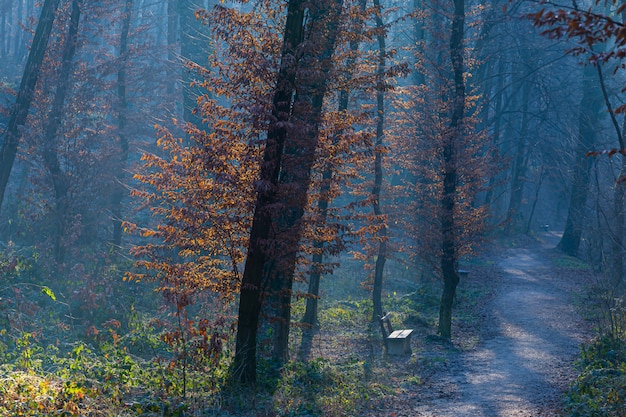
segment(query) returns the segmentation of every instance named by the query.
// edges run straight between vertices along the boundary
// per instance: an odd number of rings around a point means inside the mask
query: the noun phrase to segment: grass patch
[[[593,270],[592,266],[585,262],[575,257],[569,256],[562,254],[560,254],[555,256],[551,257],[552,263],[556,268],[573,270],[580,271],[591,271]]]

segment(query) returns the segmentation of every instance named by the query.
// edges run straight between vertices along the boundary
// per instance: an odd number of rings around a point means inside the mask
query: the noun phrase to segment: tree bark
[[[19,128],[26,122],[40,70],[46,51],[56,12],[60,0],[45,0],[24,71],[15,105],[12,110],[10,119],[6,131],[4,141],[0,149],[0,208],[1,208],[10,175],[14,162],[20,138]]]
[[[443,153],[443,192],[441,204],[441,218],[442,244],[441,267],[444,284],[440,307],[438,332],[443,339],[451,340],[451,329],[452,309],[456,288],[459,282],[459,276],[456,270],[457,258],[455,229],[456,225],[454,211],[457,186],[457,167],[456,144],[463,135],[463,124],[465,101],[465,83],[463,77],[464,66],[463,53],[464,23],[465,19],[464,0],[454,0],[454,13],[451,25],[450,50],[452,67],[454,74],[454,92],[450,127],[444,136]]]

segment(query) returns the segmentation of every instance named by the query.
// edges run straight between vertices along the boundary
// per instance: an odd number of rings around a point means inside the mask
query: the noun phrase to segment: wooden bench
[[[412,352],[410,344],[411,336],[414,330],[412,329],[396,330],[394,331],[391,324],[392,313],[388,313],[381,317],[380,322],[384,342],[387,354],[392,355],[411,355]]]

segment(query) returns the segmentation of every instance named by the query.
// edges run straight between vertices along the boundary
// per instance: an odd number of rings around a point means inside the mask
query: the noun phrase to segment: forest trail
[[[412,410],[393,413],[397,416],[454,417],[545,417],[561,415],[560,411],[564,392],[574,376],[573,363],[586,336],[584,323],[574,309],[571,294],[581,289],[569,277],[556,274],[546,253],[558,243],[558,235],[546,234],[544,242],[521,248],[507,249],[497,263],[503,273],[494,296],[486,308],[486,319],[483,325],[481,341],[476,348],[453,355],[443,372],[437,372],[418,393],[412,394]]]

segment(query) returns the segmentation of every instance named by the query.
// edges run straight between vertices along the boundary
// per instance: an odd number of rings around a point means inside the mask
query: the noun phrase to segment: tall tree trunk
[[[457,186],[457,167],[456,144],[462,137],[465,100],[465,83],[463,78],[464,64],[463,57],[464,23],[465,19],[464,0],[454,0],[454,13],[451,25],[450,49],[451,59],[454,75],[454,93],[450,126],[444,136],[443,153],[443,190],[441,210],[442,247],[441,266],[444,284],[440,307],[438,332],[443,339],[451,340],[452,307],[459,278],[456,268],[457,261],[456,226],[454,211]]]
[[[319,291],[322,265],[324,260],[323,250],[324,246],[323,242],[314,242],[316,252],[312,257],[312,263],[309,276],[308,294],[309,296],[306,300],[305,312],[301,322],[306,325],[302,331],[302,339],[298,355],[300,360],[306,360],[310,354],[313,338],[318,320],[318,307]],[[322,174],[322,183],[317,207],[321,224],[325,224],[327,218],[330,199],[331,184],[334,173],[332,164],[328,162]],[[347,76],[349,82],[353,75],[352,70],[356,60],[354,55],[358,52],[359,42],[355,40],[350,42],[350,48],[351,54],[347,61],[346,66],[349,72]],[[347,111],[349,104],[350,92],[347,88],[340,91],[338,110],[339,113]],[[367,4],[367,0],[359,0],[360,12],[364,12]],[[362,21],[358,22],[359,28],[356,34],[360,34],[362,27]],[[336,136],[334,140],[336,144],[338,138]],[[361,21],[361,15],[357,18]]]
[[[26,18],[27,13],[24,13],[24,0],[17,0],[18,3],[17,6],[16,20],[19,24],[14,25],[15,29],[14,36],[14,43],[13,47],[14,61],[17,65],[22,60],[23,54],[24,31],[19,23],[25,23]],[[43,9],[42,12],[43,15]],[[34,39],[33,42],[34,45]]]
[[[11,117],[5,133],[5,137],[0,150],[0,208],[1,208],[4,196],[17,151],[20,135],[19,128],[25,124],[29,111],[35,88],[54,21],[56,11],[60,0],[45,0],[35,34],[28,57],[15,105],[11,113]]]
[[[614,196],[614,212],[615,224],[613,232],[614,236],[612,240],[612,254],[613,264],[611,267],[614,284],[619,284],[623,282],[624,268],[624,242],[625,220],[624,207],[626,190],[625,189],[626,185],[624,182],[626,179],[626,157],[620,155],[621,164],[617,182],[615,185]]]
[[[231,372],[235,380],[245,384],[256,384],[256,364],[257,334],[262,298],[262,288],[266,262],[269,254],[268,242],[270,235],[272,220],[272,207],[275,202],[286,134],[285,124],[289,118],[293,94],[295,90],[296,64],[296,50],[303,40],[304,28],[304,19],[303,0],[289,0],[281,54],[281,64],[273,99],[273,117],[276,121],[271,124],[268,130],[260,176],[254,215],[250,234],[248,251],[241,286],[235,356]]]
[[[270,307],[278,312],[278,319],[274,323],[275,328],[273,357],[280,363],[286,359],[291,313],[291,295],[298,245],[302,230],[301,218],[304,212],[312,167],[315,159],[323,101],[332,64],[332,58],[338,27],[338,19],[341,8],[341,0],[324,0],[308,3],[307,46],[311,48],[299,59],[295,53],[304,38],[304,10],[302,0],[291,0],[289,4],[283,45],[282,64],[278,79],[278,86],[274,100],[276,120],[290,119],[289,128],[282,122],[269,128],[260,181],[264,183],[259,190],[251,232],[249,250],[244,271],[240,301],[240,310],[234,366],[234,375],[239,381],[250,384],[256,381],[256,337],[262,300],[261,288],[265,284],[272,292],[268,294],[277,304]],[[291,100],[296,84],[298,93],[291,107]],[[304,73],[297,78],[298,60]],[[279,207],[280,214],[273,213]]]
[[[382,303],[383,274],[387,253],[387,231],[386,220],[383,220],[383,215],[380,202],[383,179],[383,168],[385,108],[384,106],[385,94],[386,45],[386,33],[382,17],[382,8],[379,0],[374,0],[376,28],[378,32],[377,36],[378,46],[377,90],[376,94],[377,102],[377,116],[374,171],[375,175],[372,192],[373,198],[373,210],[377,221],[382,221],[381,227],[377,234],[379,240],[379,244],[374,273],[373,291],[372,295],[373,299],[373,311],[372,322],[376,322],[379,318],[383,316]]]
[[[556,248],[571,256],[577,256],[580,244],[584,223],[591,165],[594,161],[586,156],[596,143],[596,133],[598,126],[600,109],[602,101],[600,90],[596,81],[596,70],[591,66],[586,66],[583,70],[583,78],[582,85],[583,95],[580,102],[578,145],[575,151],[575,161],[568,213],[565,230]]]
[[[291,317],[291,297],[299,244],[303,228],[301,221],[306,207],[312,167],[316,159],[316,152],[319,140],[319,130],[322,119],[323,101],[326,94],[327,84],[332,68],[332,56],[334,52],[341,10],[342,0],[322,0],[308,7],[311,20],[307,25],[307,40],[311,43],[313,50],[305,53],[300,68],[305,72],[297,77],[297,93],[294,102],[291,120],[297,129],[288,133],[285,145],[285,155],[281,169],[279,184],[285,209],[278,221],[278,228],[281,234],[277,238],[284,250],[274,254],[271,264],[276,267],[274,278],[279,285],[278,292],[269,295],[272,299],[277,294],[279,302],[279,320],[275,321],[277,326],[274,341],[273,358],[279,366],[288,359],[288,345]]]
[[[7,29],[7,14],[11,15],[12,5],[12,0],[5,0],[0,7],[0,59],[4,62],[8,62],[8,40],[10,39],[9,32]]]
[[[64,262],[66,244],[65,239],[70,206],[68,193],[70,185],[70,180],[61,166],[58,155],[59,144],[58,132],[65,114],[65,102],[70,89],[73,61],[77,46],[80,16],[81,12],[80,7],[81,0],[73,0],[67,36],[63,52],[61,68],[59,74],[53,103],[44,128],[44,142],[42,148],[43,159],[46,169],[50,172],[55,192],[55,213],[54,252],[55,262],[59,265]]]
[[[117,175],[111,199],[113,222],[113,245],[120,248],[122,240],[122,202],[126,189],[124,185],[125,172],[129,151],[129,143],[126,131],[127,118],[126,113],[128,108],[126,91],[127,85],[128,37],[130,28],[133,0],[126,0],[120,35],[119,60],[119,64],[117,76],[118,118],[119,161],[116,169]]]

